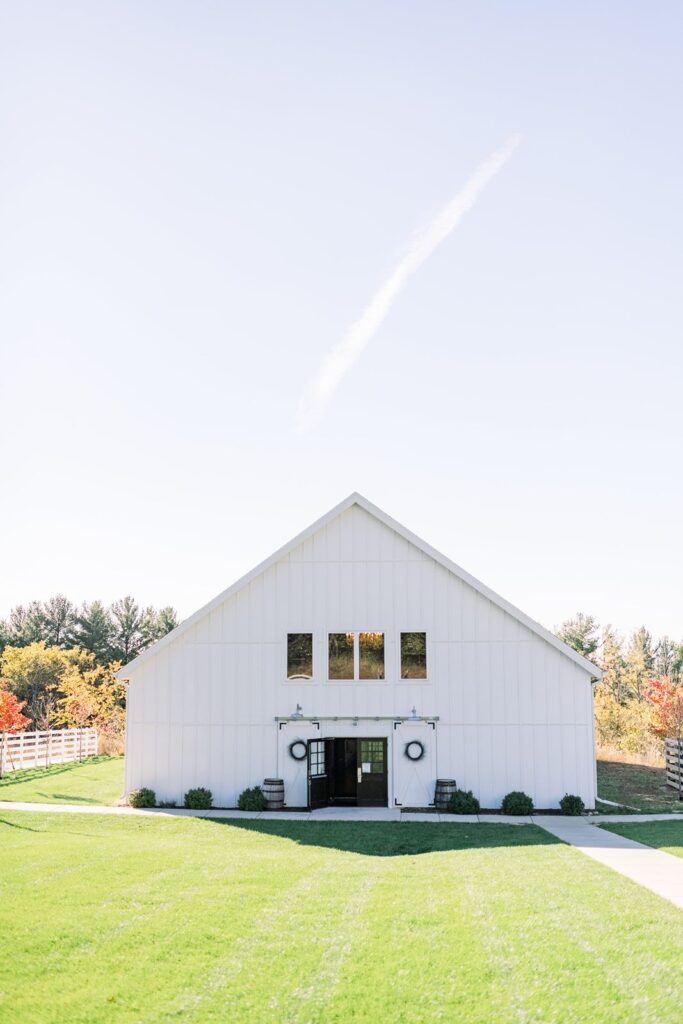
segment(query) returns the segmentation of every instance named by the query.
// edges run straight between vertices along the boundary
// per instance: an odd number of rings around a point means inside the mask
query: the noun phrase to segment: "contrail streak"
[[[356,322],[350,327],[337,346],[325,356],[318,371],[301,400],[297,416],[297,428],[299,432],[306,432],[320,420],[333,393],[373,338],[408,280],[451,233],[485,188],[506,163],[519,143],[522,136],[514,135],[504,145],[481,164],[459,192],[443,207],[428,226],[414,237],[403,256],[377,291]]]

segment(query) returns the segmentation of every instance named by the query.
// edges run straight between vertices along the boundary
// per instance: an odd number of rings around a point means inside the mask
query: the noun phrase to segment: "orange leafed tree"
[[[12,733],[24,730],[31,720],[21,713],[27,701],[19,701],[13,693],[6,688],[6,684],[0,679],[0,732],[8,732]]]
[[[652,729],[658,736],[675,738],[683,735],[683,685],[677,684],[669,677],[665,676],[658,679],[652,679],[648,681],[647,699],[654,709]]]

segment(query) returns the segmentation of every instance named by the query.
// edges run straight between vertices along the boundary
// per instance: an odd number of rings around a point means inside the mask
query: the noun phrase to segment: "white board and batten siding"
[[[269,777],[284,777],[288,806],[306,804],[306,768],[287,754],[291,740],[337,735],[386,736],[388,743],[389,805],[424,806],[432,801],[436,777],[450,777],[477,795],[483,807],[498,807],[504,794],[515,788],[528,792],[538,808],[556,807],[564,792],[578,793],[589,807],[595,806],[595,781],[592,680],[600,672],[503,601],[429,548],[358,495],[353,496],[120,673],[129,677],[126,760],[126,791],[149,785],[160,799],[180,799],[188,787],[209,786],[217,806],[234,806],[240,791]],[[385,633],[385,680],[331,683],[327,678],[328,633],[367,631]],[[427,680],[400,680],[400,632],[425,631],[427,639]],[[314,634],[314,680],[286,681],[287,633]],[[281,727],[274,718],[290,716],[299,703],[305,716],[338,716],[347,722],[290,722]],[[405,744],[415,737],[426,745],[423,761],[411,763],[404,755]],[[373,716],[410,716],[413,707],[427,722],[372,721]]]

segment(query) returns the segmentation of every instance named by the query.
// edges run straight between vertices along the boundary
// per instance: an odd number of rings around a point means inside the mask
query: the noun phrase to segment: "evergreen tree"
[[[119,661],[124,665],[137,656],[146,644],[145,623],[143,616],[137,604],[131,596],[127,596],[112,604],[110,611],[113,626],[111,652],[113,660]]]
[[[651,634],[642,626],[632,636],[626,654],[625,661],[624,680],[628,696],[639,701],[644,699],[647,687],[647,681],[654,675],[654,654]]]
[[[74,606],[64,595],[58,595],[47,600],[42,607],[42,629],[40,639],[44,640],[47,646],[56,646],[62,648],[68,648],[73,646],[75,641],[76,613]]]
[[[179,620],[176,610],[170,606],[160,608],[157,614],[157,632],[156,639],[159,639],[179,626]]]
[[[658,642],[655,647],[654,672],[657,678],[665,677],[672,677],[675,658],[676,656],[676,646],[666,634]]]
[[[178,625],[177,614],[173,608],[168,606],[158,610],[150,606],[143,611],[141,618],[142,649],[155,642],[173,629]]]
[[[604,674],[600,685],[606,687],[617,701],[622,702],[625,698],[623,643],[622,639],[611,626],[607,625],[603,631],[602,640],[602,648],[600,664]]]
[[[591,658],[598,648],[599,644],[599,626],[596,619],[592,616],[579,612],[576,616],[562,623],[556,633],[560,639],[586,658]]]
[[[100,664],[106,664],[112,660],[112,642],[113,624],[111,615],[101,602],[96,600],[89,604],[84,602],[76,619],[75,637],[77,645],[93,653]]]
[[[675,645],[672,666],[671,677],[676,684],[680,684],[683,683],[683,643]]]
[[[44,624],[44,614],[41,602],[34,601],[26,606],[19,605],[11,610],[8,622],[8,644],[15,647],[27,646],[42,639]]]

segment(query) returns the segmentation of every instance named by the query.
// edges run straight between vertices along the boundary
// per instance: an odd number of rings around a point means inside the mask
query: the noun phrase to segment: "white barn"
[[[284,779],[286,807],[314,807],[329,803],[415,807],[433,805],[436,778],[452,778],[479,798],[482,808],[497,808],[506,793],[517,788],[531,795],[537,808],[555,808],[565,792],[578,794],[592,808],[596,797],[592,683],[602,674],[594,665],[362,497],[353,494],[120,671],[129,681],[126,739],[126,792],[147,785],[160,799],[181,801],[185,791],[198,785],[212,789],[215,806],[235,807],[239,792],[268,778]]]

